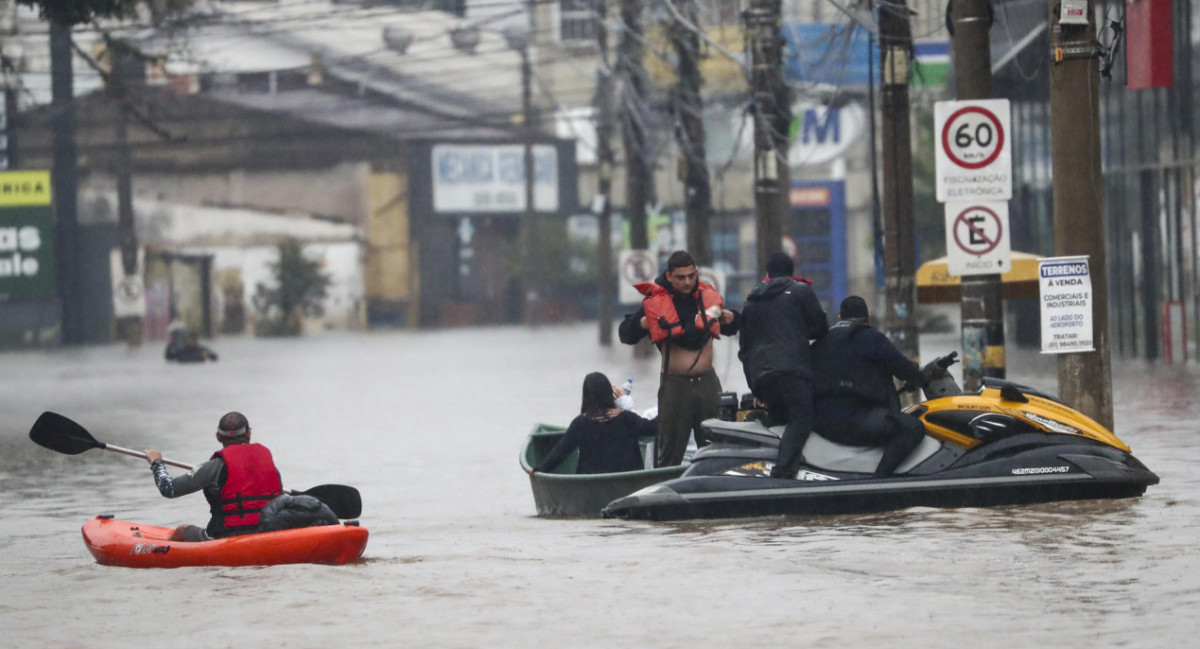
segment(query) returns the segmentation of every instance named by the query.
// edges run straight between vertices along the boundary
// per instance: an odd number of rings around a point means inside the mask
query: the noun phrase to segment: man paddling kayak
[[[213,454],[212,458],[192,471],[178,477],[170,476],[162,460],[162,453],[155,449],[144,450],[159,490],[164,497],[174,498],[202,490],[210,506],[211,518],[206,528],[190,525],[179,525],[169,540],[197,542],[258,531],[260,512],[273,499],[282,493],[281,479],[270,452],[264,445],[250,442],[251,430],[246,417],[240,412],[229,412],[220,419],[215,437],[224,447]]]

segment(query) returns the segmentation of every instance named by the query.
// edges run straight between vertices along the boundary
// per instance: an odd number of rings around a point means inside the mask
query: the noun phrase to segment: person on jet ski
[[[839,320],[813,348],[816,379],[815,428],[821,436],[838,443],[853,446],[884,446],[884,454],[874,473],[874,477],[888,476],[920,443],[925,433],[924,425],[917,417],[901,412],[893,376],[921,388],[928,383],[919,366],[900,352],[887,336],[869,325],[869,313],[865,300],[858,296],[848,296],[840,305]]]
[[[680,250],[672,253],[668,259],[667,270],[653,282],[640,283],[634,287],[645,296],[640,310],[626,315],[618,329],[620,342],[631,345],[636,344],[648,335],[662,355],[658,404],[659,408],[656,467],[678,465],[682,463],[690,435],[694,433],[698,447],[708,444],[701,426],[702,420],[718,417],[721,384],[713,368],[713,340],[722,335],[735,335],[739,328],[737,312],[724,308],[722,296],[710,285],[700,281],[696,262],[688,252]]]
[[[641,470],[644,464],[639,443],[639,437],[656,435],[657,421],[643,418],[633,411],[633,398],[613,385],[603,373],[593,372],[586,376],[583,383],[581,413],[570,424],[566,432],[543,462],[533,469],[529,473],[552,471],[575,449],[579,449],[576,474],[608,473]]]
[[[772,477],[794,478],[801,462],[801,452],[812,428],[813,404],[813,368],[809,341],[823,336],[828,328],[827,317],[808,280],[794,277],[794,261],[786,253],[775,253],[769,257],[766,266],[767,277],[749,293],[743,310],[739,352],[747,382],[755,396],[767,405],[768,423],[774,425],[785,422],[787,426],[781,440],[777,462],[771,472]]]
[[[281,479],[270,452],[265,446],[250,442],[251,432],[247,418],[240,412],[228,412],[219,421],[215,437],[224,447],[209,460],[185,475],[172,478],[164,465],[161,452],[154,449],[145,450],[159,491],[164,497],[174,498],[202,490],[209,504],[212,516],[206,528],[190,525],[179,525],[169,540],[199,542],[258,531],[259,513],[271,500],[282,493]]]

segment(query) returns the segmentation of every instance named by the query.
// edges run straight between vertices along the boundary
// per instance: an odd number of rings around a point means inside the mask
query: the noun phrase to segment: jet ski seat
[[[876,446],[849,446],[836,443],[814,431],[808,438],[803,453],[807,465],[831,471],[859,473],[873,473],[882,458],[884,448]],[[749,447],[756,449],[755,453],[742,452],[744,457],[761,455],[764,459],[769,456],[773,458],[786,426],[781,425],[768,428],[759,422],[732,422],[714,419],[703,422],[711,441],[731,444],[740,448]],[[942,448],[942,443],[926,435],[920,445],[897,467],[896,474],[905,474]]]
[[[817,468],[841,472],[873,473],[881,461],[883,454],[883,448],[879,446],[851,446],[835,443],[820,435],[816,430],[809,437],[802,452],[806,464]],[[942,443],[927,435],[918,446],[896,469],[895,474],[904,474],[938,451],[942,447]],[[782,434],[784,426],[772,428]]]

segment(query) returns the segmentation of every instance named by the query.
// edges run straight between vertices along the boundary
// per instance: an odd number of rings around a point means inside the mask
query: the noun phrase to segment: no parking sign
[[[947,241],[946,245],[948,272],[952,275],[1002,274],[1011,270],[1011,246],[1010,242],[1008,204],[1001,202],[979,202],[975,203],[945,203]]]
[[[654,252],[646,249],[622,250],[618,259],[618,301],[623,304],[630,304],[639,303],[644,296],[632,287],[636,284],[654,281],[659,272],[657,258]]]

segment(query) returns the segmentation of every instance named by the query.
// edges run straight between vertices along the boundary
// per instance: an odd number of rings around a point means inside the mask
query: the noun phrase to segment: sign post
[[[937,200],[945,204],[948,269],[951,274],[963,276],[961,310],[964,389],[977,389],[984,377],[1005,378],[1003,306],[1001,274],[1011,266],[1007,204],[1012,195],[1010,108],[1008,100],[972,99],[961,101],[945,101],[935,103],[935,168]]]

